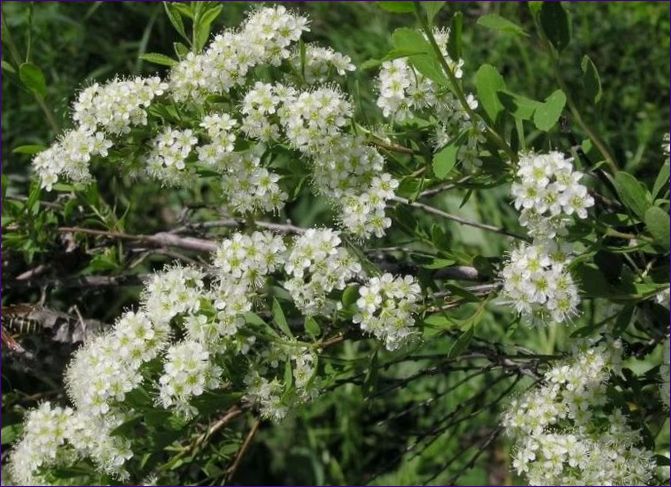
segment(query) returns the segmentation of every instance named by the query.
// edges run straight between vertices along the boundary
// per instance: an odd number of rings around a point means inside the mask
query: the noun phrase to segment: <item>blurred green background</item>
[[[496,424],[500,404],[494,400],[513,383],[505,374],[485,373],[459,385],[469,372],[442,368],[438,363],[415,357],[384,369],[374,395],[367,395],[365,377],[342,385],[275,428],[264,427],[235,481],[243,483],[330,484],[370,482],[383,484],[446,483],[458,475],[458,484],[512,483],[504,439],[485,443]],[[30,155],[13,153],[15,147],[30,144],[48,145],[68,123],[70,107],[77,88],[114,77],[166,71],[138,59],[145,52],[171,53],[178,38],[159,3],[53,3],[3,2],[2,158],[3,204],[21,201],[30,194]],[[54,230],[57,225],[97,221],[122,232],[150,234],[176,226],[187,206],[203,220],[217,213],[210,195],[195,190],[164,191],[154,183],[139,184],[105,167],[96,169],[99,185],[79,197],[70,220],[58,212],[41,211],[7,229],[3,221],[3,304],[34,303],[45,297],[50,306],[66,311],[74,304],[83,316],[109,322],[125,307],[137,302],[140,287],[133,281],[122,287],[17,286],[12,278],[45,263],[53,267],[45,278],[124,274],[135,258],[120,246],[76,245],[74,251]],[[566,5],[572,19],[572,42],[563,57],[561,69],[572,88],[580,85],[580,59],[587,53],[597,66],[603,85],[603,98],[597,107],[578,100],[585,117],[602,135],[626,170],[649,183],[655,179],[662,161],[661,140],[669,128],[669,4],[647,2],[581,3]],[[464,84],[471,89],[474,73],[483,62],[496,66],[512,91],[542,100],[556,88],[551,61],[535,39],[504,35],[475,24],[478,17],[495,12],[535,32],[527,4],[470,2],[447,5],[439,14],[436,25],[447,25],[455,10],[463,11]],[[350,55],[356,65],[383,57],[390,49],[393,29],[414,24],[412,17],[389,13],[370,3],[290,3],[309,15],[311,31],[304,37]],[[22,410],[44,399],[63,399],[59,376],[70,346],[50,344],[37,352],[38,364],[8,364],[3,353],[3,424],[17,420]],[[477,192],[459,212],[462,216],[515,229],[517,217],[507,203],[507,187]],[[455,252],[499,258],[507,249],[506,240],[477,230],[441,223]],[[375,70],[358,70],[347,91],[360,93],[359,116],[370,126],[382,122],[372,87]],[[552,353],[563,346],[565,330],[508,329],[516,341],[540,353]],[[9,66],[28,60],[43,69],[48,93],[42,103],[24,89]],[[325,222],[327,206],[307,197],[293,205],[289,217],[304,226]],[[493,342],[502,337],[501,321],[511,322],[510,313],[492,311],[480,327],[481,334]],[[250,4],[228,2],[213,31],[239,23]],[[571,126],[556,131],[548,145],[568,151],[581,129]],[[137,274],[162,266],[171,256],[153,254],[130,272]],[[440,425],[449,423],[455,410],[468,413],[472,407],[473,418],[441,432]],[[456,211],[464,194],[439,196],[439,206]],[[340,355],[343,362],[361,356],[357,344],[346,344]],[[224,466],[231,455],[223,439],[217,452]],[[416,380],[403,381],[431,366],[439,369]],[[440,345],[429,344],[422,352],[444,353]],[[203,473],[193,466],[192,482],[202,481]],[[42,193],[39,198],[60,205],[53,194]],[[480,444],[486,446],[482,455],[469,463]],[[598,320],[598,311],[588,311],[584,320]],[[466,307],[455,316],[468,316],[474,309]],[[229,433],[238,441],[245,428]],[[392,232],[389,242],[404,238]],[[360,362],[361,371],[370,363]]]

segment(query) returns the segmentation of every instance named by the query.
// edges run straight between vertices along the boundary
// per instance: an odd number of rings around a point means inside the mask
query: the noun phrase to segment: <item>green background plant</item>
[[[470,371],[457,369],[461,363],[483,370],[477,354],[496,343],[508,354],[517,353],[511,343],[548,356],[567,349],[570,336],[598,332],[610,319],[641,359],[631,363],[630,389],[644,391],[631,399],[650,428],[656,449],[668,451],[668,426],[655,410],[654,369],[660,354],[654,346],[668,330],[668,313],[647,298],[668,284],[668,161],[663,165],[661,138],[669,129],[669,18],[667,5],[648,3],[566,5],[567,27],[539,3],[526,4],[471,3],[446,6],[433,19],[435,25],[453,26],[456,13],[462,15],[461,55],[466,61],[463,84],[477,95],[493,129],[517,147],[582,151],[577,165],[589,174],[589,184],[607,199],[598,219],[574,229],[588,251],[574,270],[584,287],[583,316],[569,328],[532,329],[518,325],[512,313],[499,305],[483,302],[460,285],[453,291],[467,304],[424,320],[425,347],[403,353],[385,354],[372,343],[344,343],[334,354],[333,389],[277,427],[263,424],[234,481],[242,483],[444,483],[454,480],[462,484],[516,482],[510,475],[504,438],[488,441],[513,380],[493,370],[463,381]],[[115,76],[166,72],[147,53],[174,55],[173,43],[183,41],[160,4],[31,4],[4,2],[3,7],[3,305],[44,301],[53,308],[110,323],[123,308],[138,301],[139,277],[173,259],[169,252],[145,252],[130,243],[58,232],[58,227],[84,227],[131,234],[151,234],[190,222],[217,218],[216,199],[203,188],[167,192],[154,183],[135,181],[109,167],[96,168],[97,183],[87,188],[62,187],[53,193],[40,192],[30,178],[29,162],[37,146],[47,146],[66,125],[74,88]],[[382,123],[372,84],[379,60],[405,40],[393,30],[417,25],[413,5],[398,1],[395,6],[368,4],[308,4],[295,6],[311,16],[311,32],[305,37],[350,55],[359,69],[347,84],[360,122],[370,127]],[[373,246],[382,247],[420,241],[407,260],[418,265],[442,267],[448,262],[473,265],[488,278],[511,242],[503,236],[442,220],[413,209],[398,207],[392,232]],[[39,335],[22,338],[36,356],[31,359],[3,353],[3,445],[11,441],[11,432],[24,410],[42,400],[64,400],[60,372],[72,347]],[[502,178],[494,177],[502,166],[493,166],[485,176],[430,198],[430,205],[461,216],[521,233]],[[186,483],[218,483],[235,455],[252,419],[220,432],[199,449],[168,453],[162,480]],[[400,195],[413,200],[419,188],[462,176],[449,149],[423,158],[432,171],[427,178],[407,176]],[[307,194],[291,205],[290,218],[301,227],[328,222],[328,207]],[[211,31],[240,22],[247,4],[225,4]],[[410,175],[407,157],[389,154],[391,168]],[[472,408],[473,419],[451,426],[454,410]],[[122,285],[91,285],[88,276],[110,276]],[[429,53],[410,58],[442,73]],[[31,280],[15,278],[42,265],[45,270]],[[600,153],[591,132],[608,148],[611,163]],[[411,145],[417,134],[397,137],[397,141]],[[612,302],[625,305],[617,314],[608,311]],[[469,354],[476,354],[471,363],[456,359]],[[572,100],[565,106],[558,88]],[[207,234],[209,239],[224,234],[215,230]],[[485,453],[470,462],[480,448]],[[632,235],[640,248],[631,248]]]

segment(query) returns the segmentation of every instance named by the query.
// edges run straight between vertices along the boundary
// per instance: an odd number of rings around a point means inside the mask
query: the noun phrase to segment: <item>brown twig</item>
[[[220,227],[236,227],[243,226],[246,222],[230,218],[219,220],[187,224],[170,231],[170,233],[180,233],[192,230],[213,228]],[[253,223],[258,227],[267,229],[279,233],[293,234],[292,233],[300,234],[304,233],[306,229],[294,225],[289,222],[283,224],[279,223],[259,221]]]
[[[454,215],[448,213],[428,205],[414,201],[411,201],[402,197],[395,196],[391,200],[404,204],[426,211],[428,213],[465,225],[496,233],[512,237],[520,240],[529,241],[529,238],[509,231],[502,228],[476,222]]]
[[[249,448],[254,437],[259,428],[261,421],[257,419],[250,430],[242,444],[235,458],[233,463],[226,471],[225,475],[229,483],[237,471],[243,457]]]

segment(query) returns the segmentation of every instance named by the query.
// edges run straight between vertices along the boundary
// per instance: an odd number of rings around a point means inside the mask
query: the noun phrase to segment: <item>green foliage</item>
[[[258,339],[303,340],[318,351],[324,393],[276,427],[263,422],[234,479],[234,483],[343,484],[450,483],[458,472],[457,484],[520,483],[511,473],[506,440],[499,437],[471,462],[485,434],[495,429],[516,378],[506,372],[507,362],[492,365],[485,357],[519,355],[530,349],[549,356],[568,350],[575,340],[607,331],[623,339],[633,352],[631,376],[623,380],[630,412],[651,434],[657,452],[668,451],[668,423],[660,416],[655,370],[660,360],[659,342],[668,329],[668,313],[653,297],[668,288],[669,222],[669,163],[661,157],[662,134],[668,132],[668,8],[661,4],[483,4],[423,3],[419,13],[433,27],[450,27],[449,56],[465,59],[464,78],[453,86],[430,42],[417,28],[420,24],[414,2],[379,2],[375,4],[293,4],[313,17],[307,41],[329,46],[352,57],[358,69],[345,86],[363,126],[382,126],[373,80],[382,61],[403,57],[443,91],[477,94],[477,115],[514,150],[559,150],[572,155],[598,201],[589,219],[570,228],[569,239],[582,250],[572,272],[582,289],[583,313],[571,325],[546,330],[524,326],[508,308],[488,298],[482,287],[492,284],[512,239],[499,233],[463,225],[411,207],[395,207],[389,235],[366,246],[347,241],[375,269],[384,265],[400,274],[414,273],[433,297],[416,323],[424,344],[389,353],[351,323],[360,287],[354,284],[332,297],[343,305],[337,322],[310,317],[301,320],[289,301],[275,289],[267,313],[245,315],[249,333]],[[115,169],[122,162],[138,163],[141,152],[132,150],[117,159],[94,164],[94,185],[59,184],[52,193],[41,192],[31,177],[30,160],[65,127],[75,88],[114,77],[160,73],[205,45],[214,33],[241,20],[247,4],[206,2],[150,4],[27,4],[4,2],[3,15],[3,305],[41,302],[62,312],[111,323],[123,309],[137,305],[142,278],[173,260],[206,262],[201,253],[149,246],[140,241],[74,233],[63,228],[80,227],[114,234],[151,235],[181,227],[183,235],[219,240],[231,229],[197,225],[221,219],[221,196],[208,178],[188,189],[169,190]],[[514,167],[507,154],[491,140],[487,140],[480,167],[471,172],[459,163],[464,140],[457,136],[433,153],[431,136],[437,120],[429,116],[400,123],[385,135],[412,153],[399,153],[379,145],[391,171],[401,182],[398,195],[467,219],[523,234],[510,203],[509,187]],[[197,406],[204,414],[187,423],[152,407],[153,394],[142,388],[132,392],[131,403],[141,414],[127,419],[114,433],[137,442],[132,475],[158,470],[162,483],[220,484],[252,426],[241,417],[211,434],[206,432],[241,398],[226,390],[204,395]],[[45,334],[18,338],[35,356],[33,361],[3,352],[3,447],[17,439],[25,410],[44,400],[63,399],[62,368],[76,344],[55,342]],[[309,183],[286,148],[272,146],[273,164],[294,190],[290,204],[276,220],[305,227],[333,225],[333,209],[309,192]],[[198,118],[180,105],[166,103],[152,108],[167,121]],[[94,467],[86,462],[52,473],[63,482],[86,479]],[[458,265],[477,269],[479,282],[434,277]],[[242,384],[244,363],[224,364],[234,386]],[[593,133],[612,151],[618,172],[606,166]],[[294,381],[290,363],[283,373],[286,394]],[[341,333],[347,340],[324,349],[320,344]],[[448,189],[426,198],[423,192],[442,186]],[[131,133],[137,145],[144,143],[142,134]],[[574,105],[589,129],[577,122]],[[301,44],[301,67],[305,64],[305,44]],[[515,391],[535,380],[527,376]],[[226,100],[213,100],[213,106],[225,106]],[[532,362],[542,370],[544,358]]]

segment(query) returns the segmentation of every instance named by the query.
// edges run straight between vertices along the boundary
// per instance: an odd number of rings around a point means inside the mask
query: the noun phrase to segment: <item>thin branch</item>
[[[450,214],[428,205],[401,197],[396,196],[391,199],[393,200],[425,211],[428,213],[465,225],[500,234],[512,237],[520,240],[529,241],[529,238],[509,231],[502,228],[468,220],[458,216]]]
[[[227,481],[230,482],[237,470],[245,454],[248,450],[255,435],[259,428],[261,422],[260,420],[256,420],[246,437],[238,452],[234,461],[232,465],[227,469],[226,473]]]
[[[419,198],[427,198],[433,196],[442,192],[450,190],[456,188],[460,184],[465,182],[471,179],[471,176],[466,176],[453,183],[445,183],[432,188],[428,189],[424,191],[419,194]]]
[[[186,224],[171,231],[168,233],[180,233],[192,230],[204,229],[220,227],[236,227],[243,226],[246,222],[230,218],[219,220]],[[294,225],[289,222],[284,224],[271,222],[255,221],[253,225],[279,233],[296,234],[301,234],[307,230],[305,229]]]

